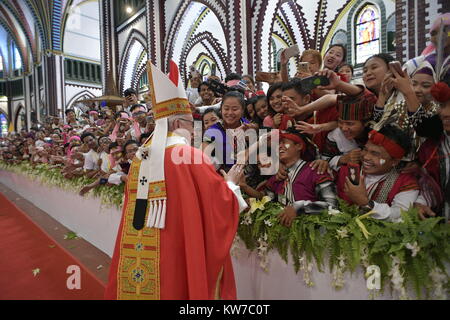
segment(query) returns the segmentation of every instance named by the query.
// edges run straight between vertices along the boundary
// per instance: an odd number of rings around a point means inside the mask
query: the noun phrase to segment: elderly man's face
[[[194,120],[192,114],[187,114],[182,116],[181,116],[176,120],[174,122],[175,129],[174,132],[185,138],[186,138],[191,144],[194,138]]]

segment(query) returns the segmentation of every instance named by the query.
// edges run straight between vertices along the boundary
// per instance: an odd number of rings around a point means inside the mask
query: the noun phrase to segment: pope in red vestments
[[[172,63],[170,79],[149,63],[149,82],[152,89],[153,107],[156,123],[155,131],[149,141],[140,148],[130,168],[126,187],[123,211],[110,270],[109,280],[106,290],[105,299],[236,299],[236,291],[230,255],[230,250],[237,230],[240,207],[246,207],[236,183],[244,171],[237,164],[226,177],[227,182],[216,172],[209,159],[201,151],[188,145],[189,136],[176,134],[180,128],[192,133],[193,118],[182,85],[176,65]]]
[[[118,299],[118,281],[126,282],[123,287],[129,286],[130,292],[122,297],[132,299],[134,295],[136,298],[183,299],[211,299],[218,297],[225,299],[236,299],[236,293],[233,272],[229,252],[237,229],[239,208],[236,198],[222,177],[217,174],[211,164],[203,157],[205,163],[199,164],[174,164],[171,158],[172,148],[166,149],[165,168],[168,201],[167,206],[166,227],[160,231],[154,228],[143,228],[153,233],[159,233],[159,261],[155,261],[159,268],[159,297],[154,297],[153,290],[149,290],[148,295],[145,290],[141,290],[141,296],[134,294],[137,282],[132,280],[133,270],[129,269],[130,275],[123,274],[125,278],[121,279],[118,268],[120,255],[124,245],[122,237],[127,208],[134,205],[129,201],[133,196],[133,192],[130,188],[133,172],[129,173],[129,181],[127,186],[123,217],[119,230],[110,271],[109,281],[106,291],[106,299]],[[181,155],[192,152],[194,154],[203,152],[188,146],[178,146]]]

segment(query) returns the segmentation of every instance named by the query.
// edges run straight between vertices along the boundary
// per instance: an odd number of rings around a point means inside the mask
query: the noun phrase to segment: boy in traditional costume
[[[236,184],[242,175],[242,165],[234,166],[225,177],[228,183],[216,173],[208,158],[199,150],[190,146],[189,141],[193,132],[193,119],[190,107],[183,88],[177,65],[171,62],[170,80],[149,62],[148,66],[154,116],[156,123],[155,131],[149,139],[138,151],[130,167],[126,188],[122,219],[119,229],[106,292],[106,299],[236,299],[236,294],[233,271],[229,252],[237,230],[239,211],[247,207]]]
[[[298,214],[314,214],[330,207],[336,207],[337,203],[335,185],[332,178],[328,173],[319,174],[309,166],[310,162],[304,160],[305,151],[307,150],[307,138],[294,129],[290,129],[280,134],[279,158],[281,163],[287,168],[287,176],[286,180],[279,181],[276,176],[271,177],[266,185],[270,195],[277,198],[280,203],[286,206],[285,210],[280,214],[280,221],[289,227],[294,219]]]
[[[358,181],[352,182],[349,176],[349,166],[345,165],[340,168],[337,181],[338,193],[339,197],[345,200],[351,204],[355,204],[365,209],[374,211],[373,217],[377,219],[386,219],[392,221],[398,221],[401,217],[401,210],[407,210],[418,198],[420,189],[416,178],[411,174],[399,171],[397,167],[403,157],[409,150],[411,145],[410,138],[397,126],[389,125],[383,127],[379,131],[373,130],[369,133],[369,139],[362,153],[362,173]]]
[[[321,158],[329,163],[330,168],[337,171],[341,165],[352,163],[359,163],[361,151],[365,145],[368,139],[368,134],[370,130],[368,123],[372,118],[373,109],[376,102],[376,98],[371,99],[361,95],[355,96],[339,95],[337,101],[338,111],[339,115],[338,122],[338,127],[328,134]]]

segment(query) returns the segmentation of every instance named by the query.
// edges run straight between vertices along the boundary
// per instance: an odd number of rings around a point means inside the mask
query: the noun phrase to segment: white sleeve
[[[382,220],[385,219],[395,222],[401,220],[401,210],[407,211],[416,201],[419,195],[419,190],[411,190],[409,191],[401,192],[396,195],[393,200],[391,206],[385,203],[379,203],[375,202],[373,211],[376,211],[372,216],[373,218]]]
[[[101,166],[101,170],[104,172],[109,172],[109,162],[107,158],[108,157],[101,157],[102,161]]]
[[[210,108],[214,108],[216,110],[220,110],[220,107],[221,103],[218,103],[218,104],[207,106],[196,107],[196,108],[200,114],[203,114],[206,110]]]
[[[120,185],[122,183],[121,178],[121,176],[126,175],[122,172],[118,172],[118,173],[111,174],[108,178],[108,183],[116,185]]]
[[[332,170],[337,171],[338,171],[340,166],[338,165],[339,159],[340,161],[341,156],[336,156],[332,157],[329,161],[329,166]]]
[[[243,199],[241,192],[240,187],[230,181],[227,181],[227,184],[230,189],[235,195],[238,201],[239,207],[239,212],[241,212],[247,208],[248,206],[247,202]]]
[[[425,206],[430,206],[430,204],[428,204],[426,199],[425,198],[422,194],[420,194],[415,202],[421,204]]]
[[[87,153],[85,157],[85,159],[83,169],[86,170],[94,170],[95,167],[93,159],[91,154],[89,153]]]

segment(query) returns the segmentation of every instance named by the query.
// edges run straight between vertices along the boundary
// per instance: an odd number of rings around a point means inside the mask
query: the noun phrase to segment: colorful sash
[[[134,158],[130,168],[125,194],[123,225],[120,244],[120,252],[117,279],[117,299],[122,300],[160,300],[160,229],[145,227],[138,231],[133,226],[133,220],[136,202],[137,191],[139,172],[141,162],[138,158]],[[184,138],[173,136],[167,140],[166,148],[171,148],[177,145],[183,144]],[[151,145],[151,140],[144,145],[146,146]],[[146,219],[150,216],[147,214]]]

